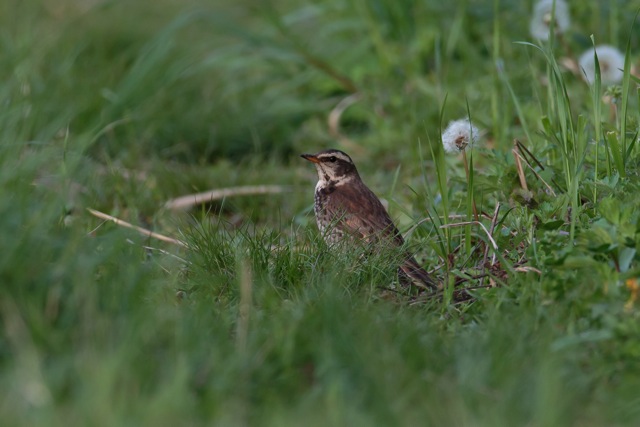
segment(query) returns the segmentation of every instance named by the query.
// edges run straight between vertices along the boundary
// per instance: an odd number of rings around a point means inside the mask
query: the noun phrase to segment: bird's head
[[[300,156],[315,164],[320,181],[331,182],[338,184],[359,176],[354,163],[350,157],[345,153],[339,150],[333,149],[329,149],[315,154],[304,154]]]

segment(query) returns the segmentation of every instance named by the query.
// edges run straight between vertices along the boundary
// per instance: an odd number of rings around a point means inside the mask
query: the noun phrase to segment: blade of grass
[[[624,177],[624,162],[622,156],[621,149],[617,133],[614,131],[610,131],[606,133],[605,138],[609,148],[610,153],[616,168],[621,177]]]
[[[504,65],[502,61],[498,61],[495,65],[498,71],[498,74],[507,88],[515,107],[518,118],[522,126],[524,132],[528,141],[532,141],[531,135],[527,123],[526,117],[523,111],[517,96],[516,95],[504,69]]]
[[[623,169],[619,171],[622,177],[626,176],[625,168],[628,160],[627,153],[627,137],[626,133],[627,125],[627,114],[630,85],[631,50],[631,40],[633,36],[633,29],[640,9],[638,9],[634,18],[626,45],[624,68],[623,72],[621,109],[620,122],[620,134],[622,154],[622,163]]]
[[[602,120],[601,81],[601,75],[597,55],[595,51],[595,40],[593,35],[591,35],[591,40],[594,47],[595,78],[594,83],[591,87],[594,121],[594,125],[595,131],[594,135],[595,145],[594,168],[594,182],[597,183],[599,176],[599,154],[600,140],[602,133],[601,124]],[[593,190],[593,196],[594,204],[597,200],[597,191],[598,185],[594,185]],[[608,172],[610,175],[610,170],[608,167]]]

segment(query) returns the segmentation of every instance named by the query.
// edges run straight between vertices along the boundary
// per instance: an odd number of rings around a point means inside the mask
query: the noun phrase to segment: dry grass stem
[[[524,172],[522,169],[521,160],[525,162],[525,163],[532,172],[545,186],[549,191],[552,196],[556,197],[556,194],[552,187],[539,175],[528,161],[519,153],[517,149],[513,149],[512,151],[516,160],[516,163],[518,170],[519,177],[522,172],[521,180],[521,184],[524,177]],[[526,184],[526,179],[525,182],[525,186],[522,187],[527,191]]]
[[[501,204],[497,202],[494,212],[493,218],[492,218],[489,230],[489,234],[492,236],[495,230],[497,224],[498,216]],[[488,257],[489,247],[487,244],[484,251],[482,264],[483,268],[486,264]],[[492,265],[495,264],[496,256],[495,250],[492,259]],[[480,285],[484,285],[484,278],[481,278]]]
[[[340,101],[331,111],[328,117],[328,126],[330,134],[334,137],[339,138],[341,137],[340,129],[340,119],[344,111],[349,107],[354,104],[361,99],[360,94],[356,93],[348,96]]]
[[[161,234],[153,232],[147,229],[134,225],[122,220],[112,216],[96,210],[89,208],[86,209],[93,215],[104,220],[113,222],[117,225],[125,228],[129,228],[139,232],[139,233],[152,238],[184,247],[188,247],[188,245],[184,242]]]
[[[534,272],[538,274],[538,275],[542,275],[542,273],[539,269],[529,266],[523,266],[519,267],[515,267],[514,271],[519,272]]]
[[[441,229],[458,227],[475,224],[480,226],[483,229],[492,245],[495,251],[498,251],[498,247],[495,241],[489,232],[486,228],[481,222],[477,221],[468,221],[464,222],[451,224],[447,224],[440,226]]]
[[[500,203],[497,203],[496,206],[489,230],[489,234],[492,236],[495,230],[495,228],[497,224],[499,211],[501,206]],[[488,247],[486,247],[485,252],[484,259],[486,262],[486,260],[488,253]],[[495,263],[495,252],[492,258],[492,263]]]
[[[357,153],[362,153],[363,147],[351,140],[340,132],[340,120],[342,115],[349,107],[357,102],[361,99],[361,95],[358,93],[354,93],[341,100],[331,111],[328,116],[327,122],[330,135],[337,139],[351,151]]]
[[[405,234],[405,239],[409,236],[414,232],[417,227],[426,222],[431,222],[434,220],[430,217],[427,217],[420,220],[410,227]],[[468,218],[468,215],[456,214],[452,214],[447,217],[449,220],[456,219],[463,219]],[[486,219],[490,220],[493,218],[481,212],[480,216]],[[443,218],[443,216],[439,216],[439,218]]]
[[[516,166],[517,171],[521,187],[523,189],[528,191],[528,186],[526,180],[526,178],[522,164],[522,158],[519,154],[517,148],[513,148],[512,151],[515,160]]]
[[[291,191],[291,187],[287,186],[269,185],[261,185],[259,186],[250,186],[234,187],[212,190],[205,192],[187,195],[172,199],[165,203],[165,208],[173,210],[178,210],[187,209],[197,205],[210,202],[228,197],[254,195],[283,193]]]

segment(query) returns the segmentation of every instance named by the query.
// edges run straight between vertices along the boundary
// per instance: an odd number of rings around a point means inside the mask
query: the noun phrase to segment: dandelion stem
[[[470,174],[469,167],[466,154],[466,151],[462,151],[463,161],[467,181],[468,191],[472,192],[472,184],[470,178]],[[477,222],[479,217],[476,204],[475,202],[475,198],[472,197],[472,207],[474,216],[474,220]]]

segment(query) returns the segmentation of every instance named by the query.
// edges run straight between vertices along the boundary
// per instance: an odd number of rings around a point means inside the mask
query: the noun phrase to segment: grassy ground
[[[632,27],[635,10],[628,1],[571,3],[572,27],[551,48],[532,39],[527,27],[533,4],[506,0],[446,2],[331,0],[311,2],[190,1],[4,0],[0,4],[0,236],[0,416],[3,425],[343,425],[568,426],[637,425],[640,421],[640,300],[636,300],[640,270],[640,171],[638,84],[628,73],[618,88],[588,86],[571,68],[572,61],[595,42],[629,49],[629,64],[638,63],[640,25]],[[297,155],[332,147],[350,152],[366,182],[384,199],[418,258],[443,283],[444,293],[434,300],[393,294],[395,267],[387,252],[364,259],[359,253],[329,251],[318,234],[311,210],[315,171]],[[446,122],[468,115],[486,132],[473,154],[472,186],[468,187],[462,157],[442,154],[439,137]],[[259,184],[291,186],[288,193],[224,199],[184,212],[163,207],[170,198],[216,188]],[[188,243],[189,249],[143,236],[90,215],[85,208],[95,209]],[[528,190],[523,191],[512,149],[518,138],[541,163],[524,168]],[[494,250],[481,226],[440,227],[472,218],[469,187],[488,230],[495,211]],[[355,92],[361,98],[341,115],[339,135],[331,134],[326,118],[338,103]],[[456,302],[454,290],[473,286],[471,301]]]

